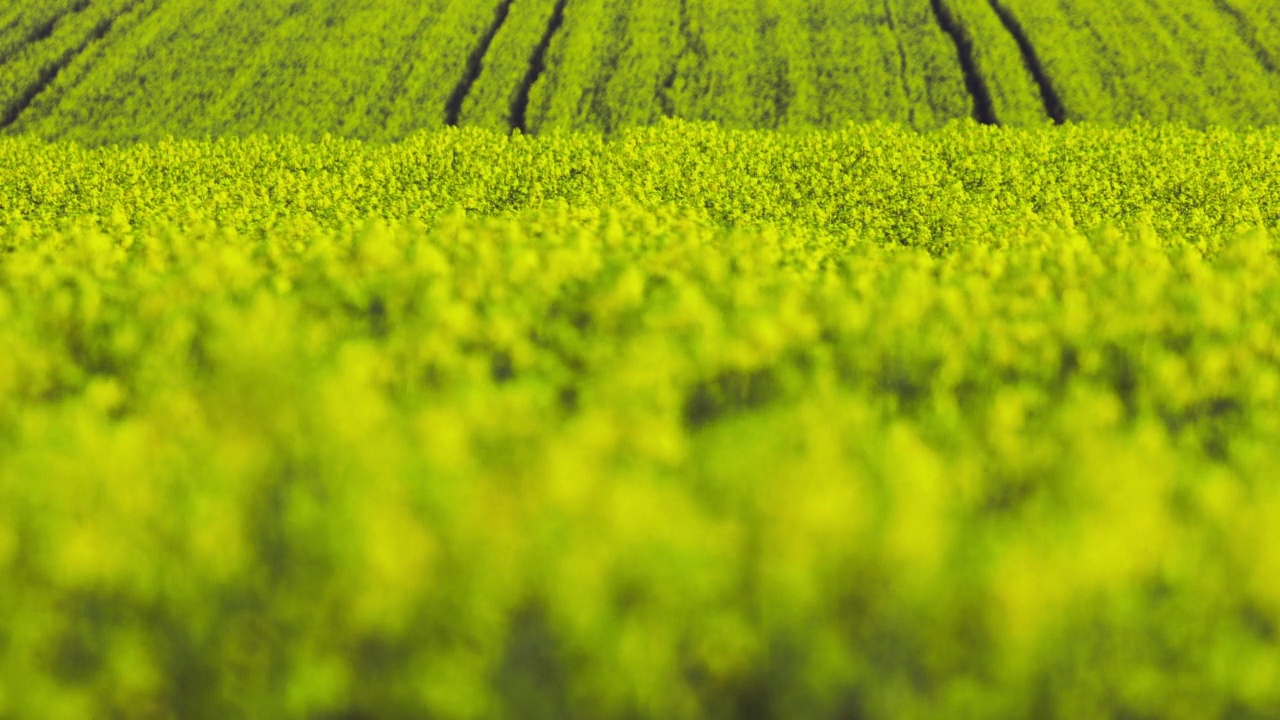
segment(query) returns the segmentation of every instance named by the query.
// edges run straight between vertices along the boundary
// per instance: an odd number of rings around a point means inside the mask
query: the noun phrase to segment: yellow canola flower
[[[1273,627],[1280,626],[1280,549],[1274,539],[1275,528],[1280,521],[1280,493],[1273,488],[1260,491],[1262,497],[1256,498],[1249,508],[1234,514],[1232,519],[1240,524],[1240,550],[1247,563],[1250,575],[1249,582],[1257,596],[1262,602],[1261,612],[1265,614]],[[1230,501],[1218,501],[1224,504]]]
[[[362,566],[354,590],[353,620],[361,627],[394,635],[402,631],[424,592],[434,589],[438,580],[434,573],[440,550],[438,541],[422,521],[409,507],[408,499],[398,492],[373,492],[362,498],[357,516],[357,534],[353,539],[361,550]]]
[[[12,520],[0,515],[0,571],[7,569],[19,551],[19,537],[17,528],[13,525]]]
[[[1075,576],[1082,590],[1118,590],[1133,582],[1156,573],[1167,558],[1178,529],[1171,510],[1172,491],[1177,473],[1175,455],[1163,430],[1151,424],[1142,424],[1123,442],[1103,437],[1094,437],[1085,441],[1075,478],[1086,490],[1078,543],[1075,550]]]
[[[492,672],[489,659],[479,652],[456,650],[448,653],[443,652],[432,658],[417,670],[417,678],[413,685],[417,695],[417,702],[431,714],[444,720],[477,720],[494,716],[494,699],[488,688],[488,678]]]
[[[1280,218],[1265,162],[1220,179],[1201,167],[1272,155],[1275,133],[1239,137],[1063,128],[1063,137],[958,128],[936,137],[867,127],[805,140],[673,125],[624,140],[515,139],[463,130],[389,148],[260,139],[95,150],[0,141],[0,192],[18,226],[0,230],[0,568],[20,591],[0,599],[0,677],[9,713],[33,686],[33,717],[90,717],[142,706],[173,716],[167,651],[192,645],[216,672],[190,681],[217,715],[237,692],[272,716],[342,714],[354,692],[375,716],[392,697],[443,718],[514,714],[499,688],[531,646],[550,659],[528,693],[586,717],[706,717],[759,691],[782,717],[848,712],[877,716],[1153,715],[1168,707],[1270,709],[1279,572],[1268,530],[1276,525],[1277,397],[1274,241],[1228,238],[1232,217]],[[83,632],[109,658],[76,677],[24,662],[75,651],[53,616],[106,590],[115,603]],[[511,617],[528,607],[546,615],[543,628],[517,628]],[[1251,207],[1227,208],[1195,193],[1205,187]],[[274,206],[278,198],[305,198],[307,214]],[[221,687],[232,673],[275,680]],[[119,201],[130,227],[109,218]],[[1117,641],[1088,642],[1097,627]]]
[[[924,583],[942,568],[952,539],[951,498],[954,491],[941,459],[909,425],[899,423],[890,427],[885,444],[885,481],[892,495],[892,509],[886,519],[885,549],[889,558],[905,567],[914,580]]]
[[[1042,547],[1030,538],[1009,538],[1003,540],[999,558],[991,575],[992,588],[998,608],[992,615],[999,619],[999,630],[1003,640],[1008,644],[1011,657],[1027,661],[1029,651],[1045,633],[1062,620],[1064,610],[1073,599],[1072,579],[1061,563],[1061,549],[1055,552]]]
[[[115,580],[125,568],[128,560],[127,554],[117,538],[99,522],[82,521],[68,528],[57,540],[53,568],[59,582],[70,588],[89,588]]]
[[[246,532],[240,510],[227,498],[213,496],[197,497],[193,501],[189,523],[185,529],[188,534],[193,565],[198,568],[204,576],[215,582],[227,580],[234,577],[245,569],[252,557],[251,548],[247,547]]]

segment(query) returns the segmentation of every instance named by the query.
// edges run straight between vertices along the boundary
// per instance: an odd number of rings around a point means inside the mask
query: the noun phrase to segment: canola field
[[[456,0],[348,2],[337,0],[51,0],[0,4],[0,720],[246,718],[250,719],[1273,718],[1280,715],[1280,384],[1280,10],[1257,0]]]
[[[614,132],[669,117],[751,129],[839,129],[847,122],[890,121],[926,131],[966,117],[984,124],[1031,127],[1062,121],[1121,124],[1140,119],[1243,129],[1280,122],[1280,8],[1265,0],[618,0],[455,0],[350,2],[346,0],[9,0],[0,7],[0,126],[8,131],[92,143],[267,133],[318,139],[326,133],[374,141],[398,141],[419,130],[449,126]]]

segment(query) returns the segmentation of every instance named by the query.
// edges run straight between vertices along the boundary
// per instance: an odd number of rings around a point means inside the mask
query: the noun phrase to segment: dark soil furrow
[[[778,18],[767,15],[768,9],[764,0],[756,0],[756,13],[759,20],[758,33],[761,62],[769,77],[767,83],[770,90],[770,103],[773,107],[772,118],[765,120],[765,126],[776,128],[782,125],[794,100],[795,91],[789,76],[789,59],[777,42],[775,36]]]
[[[75,15],[85,10],[89,5],[89,0],[81,0],[73,6],[31,29],[21,43],[16,46],[4,57],[0,57],[0,65],[7,63],[11,58],[27,46],[37,43],[50,37],[60,22],[64,19]]]
[[[913,128],[916,124],[916,102],[908,82],[909,64],[906,50],[889,2],[885,0],[883,7],[888,27],[895,40],[899,62],[899,82],[908,104],[908,119]]]
[[[527,132],[527,112],[532,88],[546,68],[546,57],[553,39],[563,24],[567,0],[558,0],[545,30],[531,57],[528,71],[519,86],[511,106],[510,119],[510,128],[519,130],[523,133]]]
[[[1258,42],[1256,31],[1248,19],[1241,11],[1232,5],[1226,0],[1215,0],[1215,4],[1220,11],[1230,16],[1235,24],[1237,34],[1250,50],[1261,66],[1271,73],[1276,73],[1280,64],[1274,56]]]
[[[418,26],[410,37],[404,61],[393,68],[388,80],[386,93],[387,103],[378,111],[384,131],[394,103],[403,93],[411,70],[414,50],[418,48],[429,27],[435,22],[436,18],[428,14],[419,22]]]
[[[671,118],[675,113],[674,100],[672,96],[682,60],[688,53],[702,54],[703,51],[699,49],[700,41],[693,33],[690,24],[688,0],[681,0],[679,15],[679,33],[684,46],[674,56],[669,74],[664,78],[659,95],[659,100],[663,108],[663,114]]]
[[[616,129],[617,122],[615,110],[608,101],[607,89],[610,81],[617,72],[622,57],[629,47],[630,41],[628,36],[629,24],[629,14],[624,11],[614,14],[610,35],[613,40],[610,44],[610,50],[600,62],[601,66],[596,84],[590,89],[593,111],[607,133]]]
[[[117,14],[102,20],[86,37],[81,43],[66,52],[54,62],[44,68],[35,82],[27,88],[9,104],[0,120],[0,129],[8,128],[27,110],[37,97],[51,85],[61,71],[65,68],[87,49],[89,45],[105,37],[118,19],[133,10],[142,0],[137,0]]]
[[[989,88],[977,67],[972,41],[950,9],[943,0],[931,0],[931,6],[939,27],[950,37],[955,45],[967,88],[974,102],[974,118],[980,123],[990,125],[999,125]]]
[[[11,31],[20,24],[22,20],[22,16],[15,16],[0,28],[0,36]]]
[[[1047,114],[1056,124],[1061,125],[1066,121],[1066,110],[1025,30],[1015,15],[998,0],[988,0],[991,7],[1000,19],[1006,30],[1014,39],[1019,48],[1025,63],[1038,87]]]
[[[513,0],[502,0],[495,10],[494,19],[469,56],[465,74],[453,91],[446,104],[446,123],[451,126],[457,126],[464,101],[483,70],[483,62],[493,40],[504,24],[508,16]]]

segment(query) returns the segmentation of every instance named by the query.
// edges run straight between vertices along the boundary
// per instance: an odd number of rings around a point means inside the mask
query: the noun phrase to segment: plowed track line
[[[1016,16],[998,0],[988,0],[990,5],[1018,46],[1026,65],[1038,87],[1047,114],[1058,126],[1066,122],[1066,110],[1039,57],[1025,30]]]
[[[3,27],[0,27],[0,36],[12,30],[20,24],[21,20],[21,15],[15,15],[12,19],[5,23]]]
[[[1225,0],[1215,0],[1216,7],[1222,12],[1230,16],[1235,24],[1237,34],[1254,55],[1261,66],[1274,75],[1280,65],[1270,52],[1258,42],[1256,32],[1252,25],[1242,12]]]
[[[664,78],[659,95],[659,101],[663,108],[664,116],[673,117],[675,113],[674,99],[672,95],[680,67],[680,62],[687,54],[692,53],[701,55],[703,53],[697,47],[700,43],[693,33],[690,24],[688,0],[680,0],[679,17],[679,33],[684,46],[674,56],[669,74]]]
[[[66,52],[53,63],[42,70],[36,82],[25,90],[8,108],[0,121],[0,130],[8,128],[28,109],[34,100],[52,84],[60,72],[65,68],[87,49],[89,45],[105,37],[111,30],[116,21],[130,12],[140,4],[141,0],[136,0],[118,14],[104,19],[92,30],[80,44]]]
[[[563,24],[567,0],[557,0],[545,31],[531,57],[529,69],[521,83],[511,106],[510,119],[510,126],[523,132],[527,132],[527,111],[532,88],[546,68],[546,55],[554,37]]]
[[[457,126],[464,101],[483,70],[483,62],[494,39],[507,19],[513,0],[502,0],[495,10],[494,19],[469,56],[465,74],[451,94],[446,104],[446,125]]]
[[[6,64],[10,59],[27,46],[37,43],[51,36],[59,22],[66,18],[77,14],[85,10],[89,5],[89,0],[81,0],[70,8],[31,29],[27,36],[4,57],[0,58],[0,65]]]
[[[396,100],[403,94],[412,66],[414,52],[419,46],[427,30],[435,22],[435,17],[427,14],[420,22],[410,38],[405,55],[404,61],[393,68],[388,81],[386,96],[389,102],[380,109],[381,129],[386,131],[389,116]]]
[[[931,0],[931,6],[938,25],[952,40],[956,47],[958,59],[964,76],[966,86],[973,100],[974,106],[973,117],[980,123],[988,125],[999,125],[989,88],[977,67],[971,40],[949,8],[943,0]]]
[[[590,89],[594,114],[606,132],[612,132],[616,123],[613,109],[608,102],[607,90],[610,82],[617,72],[622,55],[628,44],[629,18],[627,12],[619,12],[614,15],[609,32],[614,40],[606,57],[601,59],[597,81]]]
[[[893,14],[889,0],[884,0],[883,7],[889,30],[894,37],[899,61],[899,81],[908,105],[908,115],[909,123],[914,127],[916,123],[916,113],[915,100],[908,82],[909,64],[905,46],[903,44],[901,36],[898,31],[898,26]]]

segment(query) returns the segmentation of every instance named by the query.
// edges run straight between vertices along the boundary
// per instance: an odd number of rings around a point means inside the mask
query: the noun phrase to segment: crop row
[[[387,141],[450,124],[529,130],[615,130],[675,117],[747,128],[837,128],[846,122],[884,120],[928,130],[962,117],[1019,127],[1064,120],[1121,123],[1139,117],[1245,128],[1277,121],[1279,25],[1267,4],[1241,0],[1202,0],[1119,5],[1087,0],[805,0],[763,0],[751,4],[722,0],[521,0],[346,3],[338,0],[218,0],[214,2],[98,0],[73,4],[58,2],[0,16],[0,107],[10,131],[100,144],[161,137],[292,133],[315,140],[327,133]]]
[[[88,6],[83,0],[51,0],[40,4],[14,3],[0,9],[0,64],[7,63],[12,56],[25,45],[32,44],[51,35],[58,24],[66,21],[71,16],[82,11]]]
[[[136,716],[317,718],[339,716],[675,718],[768,717],[1275,717],[1280,708],[1280,547],[1273,540],[1280,512],[1280,268],[1272,235],[1234,232],[1208,254],[1193,240],[1133,230],[982,230],[943,257],[860,234],[799,227],[721,228],[693,208],[626,206],[528,209],[508,219],[358,220],[328,230],[303,213],[243,232],[200,218],[200,202],[186,223],[151,222],[125,211],[76,218],[87,206],[67,203],[58,230],[15,220],[0,226],[0,638],[0,717]],[[328,161],[335,150],[252,144],[224,157],[222,194],[257,194],[255,153]],[[114,164],[183,170],[192,153],[222,149],[173,145],[112,153]],[[86,203],[98,187],[75,160],[32,181],[77,183]]]
[[[78,3],[52,15],[35,11],[23,14],[23,18],[42,18],[41,22],[6,49],[6,56],[0,67],[0,127],[11,127],[37,100],[46,101],[48,97],[41,97],[64,69],[104,36],[118,22],[128,23],[140,14],[144,14],[156,0],[106,0],[95,3]],[[14,30],[28,24],[20,21]]]
[[[1179,121],[1195,125],[1252,126],[1280,121],[1275,99],[1280,92],[1280,76],[1276,72],[1274,51],[1280,39],[1274,11],[1265,4],[1235,0],[1161,0],[1157,2],[1119,3],[1103,0],[999,0],[1020,22],[1061,98],[1069,119],[1122,123],[1140,116],[1153,121]]]
[[[1022,131],[963,124],[923,134],[888,125],[850,125],[840,132],[794,134],[725,130],[713,125],[665,121],[654,127],[628,129],[609,140],[597,135],[512,136],[473,128],[418,134],[402,143],[384,146],[331,138],[315,145],[286,137],[184,141],[96,149],[17,138],[0,139],[0,219],[49,229],[68,216],[123,214],[136,224],[201,216],[249,233],[283,218],[304,216],[331,228],[366,216],[433,218],[457,208],[476,215],[502,214],[559,203],[587,207],[629,202],[649,208],[668,205],[695,210],[720,226],[768,223],[848,233],[870,240],[918,246],[941,253],[977,238],[1032,226],[1094,227],[1103,222],[1146,222],[1161,233],[1202,242],[1207,251],[1239,226],[1280,228],[1280,140],[1272,129],[1240,133],[1148,125],[1111,129],[1071,126]]]

